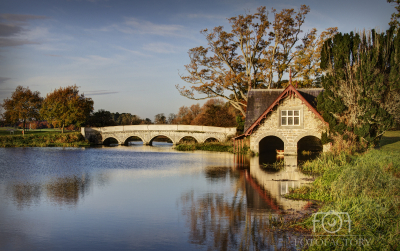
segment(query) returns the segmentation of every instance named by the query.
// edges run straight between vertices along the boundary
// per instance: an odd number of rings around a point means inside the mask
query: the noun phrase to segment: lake
[[[135,144],[128,146],[82,148],[0,148],[0,250],[227,250],[248,249],[271,250],[282,248],[293,250],[297,248],[294,239],[302,237],[300,233],[273,230],[273,223],[285,212],[301,212],[311,206],[309,202],[289,200],[281,197],[291,189],[311,181],[310,177],[297,171],[297,157],[285,156],[285,168],[278,170],[272,166],[266,167],[260,163],[260,158],[239,156],[228,153],[198,152],[177,152],[168,143],[158,143],[153,146]],[[277,161],[274,156],[269,158],[270,163]]]

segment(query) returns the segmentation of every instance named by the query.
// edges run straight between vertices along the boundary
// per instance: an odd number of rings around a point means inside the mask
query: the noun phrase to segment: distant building
[[[321,133],[327,131],[328,125],[316,109],[316,98],[323,90],[322,88],[314,89],[297,89],[290,84],[286,89],[254,89],[249,92],[248,99],[244,134],[234,138],[237,140],[250,136],[250,149],[256,153],[261,153],[270,151],[283,150],[285,155],[296,155],[299,148],[304,148],[312,151],[327,150],[329,146],[322,146],[321,141]]]

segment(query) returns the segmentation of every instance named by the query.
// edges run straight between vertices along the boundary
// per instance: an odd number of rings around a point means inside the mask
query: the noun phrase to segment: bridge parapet
[[[134,136],[142,139],[145,144],[150,144],[155,137],[160,136],[166,136],[172,140],[173,144],[177,144],[183,137],[189,136],[195,138],[200,143],[201,143],[210,138],[214,138],[220,141],[225,141],[230,137],[236,136],[236,127],[216,127],[208,126],[186,125],[125,125],[123,126],[97,127],[88,128],[84,127],[81,130],[82,135],[88,140],[97,144],[103,144],[104,140],[111,137],[116,139],[120,144],[124,144],[127,139]]]

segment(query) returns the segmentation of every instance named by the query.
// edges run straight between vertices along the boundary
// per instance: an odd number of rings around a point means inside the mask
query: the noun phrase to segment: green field
[[[315,181],[311,184],[292,191],[287,197],[294,199],[302,199],[318,201],[322,202],[322,206],[318,211],[321,216],[332,210],[338,212],[347,212],[351,220],[351,232],[346,226],[336,233],[330,234],[318,224],[314,234],[314,216],[299,224],[313,234],[314,243],[306,246],[310,250],[400,250],[400,131],[392,131],[386,133],[381,142],[381,148],[371,149],[363,154],[352,156],[344,154],[337,156],[328,153],[322,155],[317,159],[304,165],[302,170],[318,175]],[[357,245],[344,245],[344,239],[354,239],[355,235],[359,241]],[[335,227],[333,219],[330,223]],[[329,238],[329,242],[322,242]]]
[[[22,134],[22,130],[16,130],[12,134],[8,129],[12,128],[6,128],[2,127],[4,128],[0,128],[0,147],[52,147],[56,146],[63,147],[68,147],[89,146],[90,144],[83,137],[80,132],[70,132],[68,131],[62,134],[60,129],[45,129],[31,130],[25,131],[24,137]]]
[[[22,135],[22,129],[17,129],[10,127],[0,127],[0,136],[5,135]],[[55,132],[53,133],[61,132],[61,129],[55,128],[48,128],[46,129],[27,130],[26,129],[25,134],[39,134],[44,133]],[[67,130],[64,131],[68,132]]]

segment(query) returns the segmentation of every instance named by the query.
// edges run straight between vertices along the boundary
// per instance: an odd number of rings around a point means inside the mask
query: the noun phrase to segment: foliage
[[[393,13],[391,17],[391,22],[390,20],[389,25],[396,27],[397,29],[400,28],[400,21],[399,23],[400,15],[400,0],[387,0],[388,3],[394,3],[398,6],[395,6],[395,8],[397,11],[397,13]]]
[[[372,150],[362,155],[354,156],[343,154],[324,154],[317,160],[308,163],[302,168],[321,174],[311,185],[302,187],[291,192],[290,198],[318,200],[324,202],[324,206],[318,211],[325,212],[332,210],[339,212],[347,212],[351,219],[351,236],[361,236],[369,240],[369,246],[363,246],[373,250],[395,250],[399,249],[400,238],[397,225],[400,220],[400,199],[398,195],[400,191],[400,158],[398,152],[390,152],[379,150]],[[344,246],[322,246],[314,245],[309,249],[342,250]],[[313,229],[313,216],[303,223],[309,229]],[[317,229],[315,239],[321,234],[327,234],[321,229]],[[329,238],[335,238],[334,234]]]
[[[172,124],[195,125],[213,126],[226,127],[231,127],[236,126],[235,115],[236,117],[235,110],[227,101],[226,103],[221,99],[209,99],[201,108],[199,104],[193,105],[190,107],[183,106],[179,108],[179,112],[174,116],[176,117],[172,120]]]
[[[353,134],[362,142],[366,142],[371,145],[375,145],[385,131],[393,127],[396,121],[400,122],[400,37],[391,29],[384,33],[379,34],[374,31],[357,34],[336,34],[333,38],[326,41],[321,54],[321,68],[328,71],[322,79],[322,85],[326,90],[318,96],[318,103],[317,107],[323,117],[329,124],[330,132],[339,135]]]
[[[165,113],[159,113],[161,114],[156,114],[154,119],[154,123],[157,124],[165,124],[167,123],[167,119],[164,114]]]
[[[29,87],[25,88],[21,86],[18,86],[9,100],[7,97],[1,105],[5,111],[3,114],[3,119],[8,123],[14,123],[19,121],[23,121],[23,127],[25,131],[26,122],[39,118],[39,111],[41,107],[43,99],[38,91],[32,92]]]
[[[229,104],[227,103],[224,104],[221,100],[214,100],[210,99],[202,108],[202,112],[190,123],[193,125],[215,126],[220,127],[231,127],[236,126],[235,116],[229,109]]]
[[[245,122],[245,118],[244,117],[240,115],[236,115],[237,131],[240,134],[242,134],[244,131]]]
[[[78,87],[76,85],[63,88],[61,87],[53,92],[47,95],[43,103],[40,113],[42,117],[50,121],[54,121],[62,128],[62,132],[64,132],[64,126],[72,123],[79,126],[86,121],[90,114],[93,110],[93,102],[91,98],[86,98],[83,94],[79,95]]]
[[[98,111],[91,114],[86,123],[87,126],[97,127],[114,126],[118,124],[114,121],[113,115],[112,113],[103,109],[99,109]]]
[[[189,50],[190,63],[185,66],[188,76],[180,75],[181,79],[193,86],[189,89],[176,86],[181,95],[194,100],[220,97],[226,100],[245,117],[245,113],[247,105],[247,95],[251,88],[266,88],[281,87],[282,75],[289,70],[289,66],[294,66],[294,75],[301,77],[307,76],[306,83],[309,83],[310,75],[317,75],[318,61],[317,55],[318,51],[314,51],[315,47],[322,43],[321,41],[336,31],[336,27],[329,29],[320,39],[316,39],[316,30],[306,34],[302,45],[296,46],[301,32],[301,28],[304,23],[306,14],[310,11],[308,6],[302,5],[297,13],[294,9],[283,9],[280,13],[273,9],[274,21],[270,22],[268,18],[268,13],[265,7],[259,7],[255,14],[240,15],[229,19],[231,26],[231,32],[224,31],[222,26],[215,27],[211,32],[206,29],[201,31],[208,41],[208,47],[199,46]],[[199,98],[194,97],[195,92],[206,96]]]
[[[171,113],[168,115],[167,122],[166,120],[167,124],[173,124],[173,121],[176,119],[177,115],[173,113]]]
[[[191,125],[193,120],[201,113],[201,108],[199,104],[195,104],[189,107],[184,106],[180,107],[178,112],[175,117],[176,118],[172,120],[172,124],[176,124]]]
[[[50,146],[59,147],[68,147],[89,146],[89,144],[83,137],[80,132],[73,132],[64,134],[51,132],[35,133],[28,132],[25,136],[20,135],[0,136],[0,147],[52,147]]]
[[[302,44],[298,48],[293,54],[293,71],[292,75],[295,81],[294,81],[299,88],[316,87],[320,87],[320,79],[322,75],[323,71],[320,67],[320,57],[323,45],[326,40],[334,36],[337,32],[337,27],[332,27],[334,28],[329,28],[318,36],[317,35],[317,29],[313,28],[302,40]],[[282,83],[282,87],[287,87],[289,83],[288,82]]]
[[[152,124],[152,122],[149,118],[145,118],[147,119],[142,120],[141,124]]]
[[[232,141],[228,141],[224,142],[206,142],[202,143],[188,142],[184,142],[180,143],[173,148],[179,151],[192,151],[196,150],[211,151],[223,152],[227,152],[244,155],[251,155],[253,154],[249,147],[246,145],[242,148],[239,149],[239,151],[235,151]]]
[[[208,151],[227,152],[231,152],[233,151],[233,147],[231,142],[223,142],[225,143],[217,142],[208,142],[206,143],[185,143],[179,144],[175,146],[175,149],[179,151],[188,151],[199,150]]]
[[[121,113],[115,112],[117,113],[111,113],[112,116],[115,123],[115,125],[138,125],[143,123],[143,121],[140,117],[136,115],[132,115],[131,113]],[[111,122],[110,123],[111,125]]]

